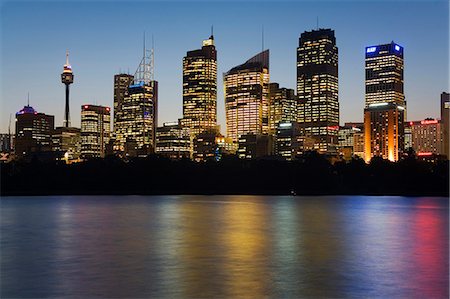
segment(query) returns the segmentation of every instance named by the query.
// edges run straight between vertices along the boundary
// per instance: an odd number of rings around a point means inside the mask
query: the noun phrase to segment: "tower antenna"
[[[319,30],[319,18],[317,15],[316,20],[316,30]]]
[[[213,38],[213,25],[211,25],[211,35]]]
[[[29,106],[29,93],[28,91],[27,100],[27,106]]]
[[[154,36],[152,33],[152,42],[151,59],[150,63],[151,71],[150,69],[151,75],[151,80],[154,81],[154,73],[155,69],[154,60]]]

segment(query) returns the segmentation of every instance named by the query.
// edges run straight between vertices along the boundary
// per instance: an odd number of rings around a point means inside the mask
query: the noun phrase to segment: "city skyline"
[[[315,28],[317,16],[337,14],[349,6],[348,2],[315,4],[302,2],[262,3],[213,3],[210,9],[198,2],[172,4],[172,6],[158,2],[140,3],[158,10],[172,9],[167,21],[156,15],[154,20],[142,21],[136,17],[140,26],[120,38],[122,47],[107,39],[96,44],[96,39],[106,38],[115,33],[123,33],[120,28],[121,22],[112,22],[124,3],[83,4],[76,7],[72,4],[46,3],[38,5],[19,3],[2,3],[2,60],[1,87],[2,93],[0,130],[7,133],[9,116],[20,110],[26,102],[26,93],[31,92],[30,103],[37,111],[55,116],[55,126],[62,126],[64,111],[64,89],[59,80],[66,49],[70,50],[70,59],[77,80],[71,87],[70,105],[72,126],[80,127],[80,106],[87,103],[113,107],[113,78],[121,70],[133,74],[139,63],[142,46],[142,33],[146,30],[148,39],[153,32],[155,39],[155,80],[159,81],[159,125],[182,118],[182,59],[189,50],[198,48],[198,43],[206,38],[212,24],[218,53],[218,95],[217,100],[218,120],[222,133],[226,132],[222,76],[224,72],[261,51],[261,28],[264,24],[264,48],[271,49],[271,82],[277,82],[283,87],[295,89],[296,79],[296,51],[298,39],[301,33]],[[448,91],[448,29],[448,3],[439,0],[428,4],[417,2],[411,4],[395,1],[389,4],[385,2],[353,4],[356,17],[339,21],[329,17],[320,19],[319,27],[334,29],[339,50],[339,81],[340,123],[363,120],[364,94],[364,47],[395,41],[405,48],[405,93],[408,104],[408,121],[440,116],[438,99],[442,91]],[[384,19],[395,25],[392,30],[383,29],[383,22],[376,22],[377,27],[373,32],[366,30],[367,20],[357,23],[355,19],[364,19],[364,9],[371,8],[371,14],[389,6],[391,10],[385,12]],[[246,20],[239,20],[236,25],[223,22],[237,4],[241,10],[235,12],[237,19],[249,9],[261,12],[260,19],[250,15]],[[310,14],[303,22],[291,21],[279,14],[293,15],[292,8],[309,8]],[[61,11],[72,22],[63,26],[68,32],[56,27]],[[29,30],[28,25],[47,16],[58,16],[51,21],[45,21]],[[87,26],[93,23],[98,27],[110,26],[111,31],[99,29],[87,35]],[[106,15],[93,19],[88,18],[103,6]],[[20,12],[28,20],[19,24],[12,18]],[[73,17],[81,10],[87,16],[83,23]],[[360,31],[364,37],[349,39],[350,34]],[[189,29],[180,24],[184,20],[190,20]],[[421,18],[411,18],[418,11],[422,11]],[[195,15],[189,18],[185,15],[187,10]],[[392,10],[396,10],[398,17],[392,18]],[[241,33],[236,27],[249,28]],[[18,92],[16,85],[20,83],[24,84]],[[203,18],[197,17],[206,12],[210,14]],[[166,34],[161,33],[168,23]],[[105,19],[111,21],[100,26]],[[141,12],[137,10],[133,12],[138,16]],[[27,48],[23,43],[31,43]],[[238,47],[232,41],[239,42]]]

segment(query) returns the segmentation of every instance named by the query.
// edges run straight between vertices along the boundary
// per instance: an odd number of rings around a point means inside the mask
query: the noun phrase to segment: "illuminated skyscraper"
[[[278,83],[270,83],[269,86],[270,103],[269,108],[269,114],[270,116],[269,121],[270,133],[274,135],[280,122],[295,122],[297,119],[297,98],[293,89],[284,88],[280,88]]]
[[[71,65],[69,63],[69,54],[67,50],[66,55],[66,62],[63,67],[63,72],[61,75],[61,80],[65,85],[65,113],[63,126],[66,127],[70,127],[69,104],[69,85],[73,83],[74,76],[73,74]]]
[[[420,121],[410,121],[409,124],[411,131],[412,147],[418,156],[437,155],[442,154],[441,139],[441,134],[442,128],[441,121],[432,118],[428,118]]]
[[[305,137],[313,141],[313,148],[321,153],[335,153],[338,142],[339,116],[338,85],[338,51],[334,31],[330,29],[320,29],[302,33],[299,42],[299,46],[297,49],[297,94],[299,103],[298,110],[298,121]]]
[[[449,137],[450,115],[450,100],[449,93],[443,92],[441,95],[441,120],[442,134],[441,153],[446,156],[447,156],[447,159],[450,159],[450,152],[449,143],[450,135]]]
[[[114,113],[113,121],[114,125],[114,130],[116,130],[115,126],[117,122],[122,120],[123,116],[122,103],[123,105],[124,98],[128,96],[128,87],[133,84],[134,76],[129,74],[125,74],[121,73],[123,74],[118,74],[114,76],[114,109],[113,113]]]
[[[366,79],[366,90],[364,116],[365,152],[365,158],[366,162],[370,161],[372,157],[377,156],[393,161],[397,161],[404,150],[404,123],[406,107],[406,103],[404,94],[403,77],[404,60],[403,59],[403,47],[393,42],[388,44],[366,47],[365,61]]]
[[[244,134],[269,134],[269,50],[265,50],[250,59],[243,64],[233,68],[224,74],[225,108],[226,113],[227,137],[230,137],[234,143],[238,142],[240,136]]]
[[[158,82],[154,80],[153,59],[153,50],[146,50],[144,40],[144,52],[143,57],[134,76],[134,81],[132,85],[128,86],[127,92],[124,91],[124,86],[131,78],[125,79],[117,94],[118,113],[115,124],[115,133],[116,141],[119,146],[120,151],[127,155],[133,156],[136,155],[146,155],[154,152],[157,123],[158,105]],[[120,92],[123,92],[123,100],[121,97]]]
[[[201,49],[189,51],[183,59],[183,115],[182,124],[190,129],[193,138],[198,134],[204,131],[209,131],[215,129],[217,120],[217,61],[217,53],[214,44],[214,38],[212,34],[208,39],[203,41],[203,45]]]
[[[16,122],[15,145],[15,155],[20,158],[32,153],[44,152],[48,152],[52,150],[52,133],[54,129],[54,116],[36,112],[29,104],[16,113]]]
[[[110,134],[110,108],[108,107],[93,105],[83,105],[81,108],[81,158],[85,159],[89,158],[104,157],[106,144],[109,142]]]

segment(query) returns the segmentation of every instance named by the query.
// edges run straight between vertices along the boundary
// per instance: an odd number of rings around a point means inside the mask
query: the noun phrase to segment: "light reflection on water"
[[[175,298],[265,298],[317,298],[448,298],[448,199],[440,198],[362,197],[216,196],[162,196],[156,197],[134,196],[117,197],[111,196],[83,196],[77,197],[27,197],[1,198],[1,298],[35,297],[81,297],[134,298],[138,297]]]

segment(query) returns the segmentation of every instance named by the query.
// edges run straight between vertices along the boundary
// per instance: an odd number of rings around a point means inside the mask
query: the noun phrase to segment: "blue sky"
[[[62,126],[64,106],[64,87],[60,80],[66,49],[70,50],[70,59],[75,77],[71,90],[70,106],[72,125],[79,127],[81,104],[90,103],[113,106],[113,76],[120,71],[134,73],[142,56],[142,37],[145,30],[148,40],[155,36],[155,79],[159,81],[159,123],[172,121],[182,117],[182,59],[189,50],[200,48],[202,40],[208,38],[213,24],[218,58],[218,121],[224,133],[225,125],[222,74],[261,51],[261,27],[265,32],[265,48],[270,49],[270,80],[295,90],[296,78],[296,50],[300,33],[316,28],[316,19],[319,18],[319,27],[335,29],[339,56],[339,84],[340,122],[362,121],[364,101],[364,50],[366,46],[387,43],[393,40],[405,48],[405,90],[408,120],[417,120],[429,117],[439,117],[439,93],[449,90],[449,1],[384,1],[187,1],[182,2],[172,1],[96,1],[61,2],[51,1],[2,1],[0,9],[1,57],[0,82],[1,93],[0,106],[0,132],[7,132],[9,116],[24,107],[29,92],[31,105],[40,112],[55,115],[55,126]]]

